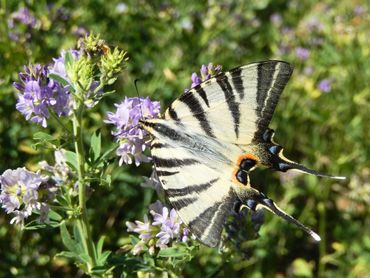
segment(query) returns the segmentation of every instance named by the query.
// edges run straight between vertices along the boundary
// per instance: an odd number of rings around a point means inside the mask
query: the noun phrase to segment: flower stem
[[[77,225],[82,241],[85,251],[89,256],[91,260],[88,267],[89,271],[96,265],[96,259],[94,247],[91,235],[91,231],[87,215],[86,204],[86,195],[85,172],[85,162],[82,131],[82,124],[83,104],[78,109],[78,110],[74,112],[73,119],[73,130],[75,149],[76,155],[77,157],[78,169],[77,168],[78,173],[79,207],[80,213],[79,217],[77,221]]]

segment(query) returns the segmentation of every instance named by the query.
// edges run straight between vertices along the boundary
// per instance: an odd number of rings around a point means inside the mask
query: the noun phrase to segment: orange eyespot
[[[232,175],[232,180],[237,184],[241,186],[243,186],[248,185],[249,181],[248,174],[249,170],[253,168],[257,164],[259,163],[259,159],[254,155],[249,153],[242,155],[238,157],[237,162]]]

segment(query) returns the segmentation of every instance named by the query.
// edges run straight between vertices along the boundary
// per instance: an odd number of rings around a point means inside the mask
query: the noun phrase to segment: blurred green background
[[[282,97],[271,125],[276,131],[275,140],[285,147],[285,155],[310,167],[331,174],[348,176],[347,181],[341,182],[302,175],[282,174],[261,170],[253,174],[254,183],[262,186],[265,192],[283,208],[319,233],[323,240],[317,245],[298,229],[267,213],[258,240],[245,242],[249,251],[248,256],[235,252],[226,259],[215,250],[203,246],[198,254],[186,267],[182,275],[187,277],[370,277],[370,180],[370,131],[370,33],[369,2],[365,0],[352,1],[342,0],[313,1],[309,0],[275,1],[270,0],[250,1],[118,1],[88,0],[70,1],[12,1],[0,0],[0,171],[25,165],[30,169],[36,169],[38,160],[53,158],[51,153],[37,151],[32,148],[32,134],[42,128],[26,122],[20,113],[15,110],[16,93],[12,85],[23,66],[32,63],[48,63],[64,49],[74,48],[79,37],[89,32],[99,33],[108,44],[128,50],[130,64],[115,86],[118,93],[105,99],[91,114],[91,129],[101,128],[109,139],[109,128],[102,123],[106,112],[114,109],[113,103],[120,101],[126,95],[135,96],[134,80],[139,78],[139,94],[162,102],[164,108],[191,84],[190,75],[204,64],[211,62],[223,65],[224,70],[255,61],[270,59],[286,60],[294,65],[295,71]],[[82,275],[72,263],[53,256],[63,249],[58,230],[24,231],[8,224],[10,219],[2,210],[0,217],[0,277],[55,277],[74,277]],[[89,204],[94,233],[107,235],[106,248],[116,251],[126,234],[125,220],[142,219],[148,205],[156,199],[155,192],[140,187],[141,175],[150,175],[150,165],[138,169],[126,166],[119,168],[111,188],[97,188]],[[19,19],[23,8],[29,9],[28,21]],[[49,128],[50,133],[58,133],[55,129]],[[99,207],[93,207],[99,199]]]

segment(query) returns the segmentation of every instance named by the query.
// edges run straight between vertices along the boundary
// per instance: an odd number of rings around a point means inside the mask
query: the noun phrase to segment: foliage
[[[76,92],[95,91],[83,102],[91,107],[81,122],[84,132],[82,143],[87,146],[85,167],[90,185],[87,189],[87,215],[92,228],[93,250],[97,263],[95,268],[88,269],[89,261],[76,219],[81,216],[78,197],[75,189],[76,175],[61,190],[56,207],[52,205],[47,224],[37,223],[37,215],[32,216],[23,228],[8,224],[11,218],[3,212],[0,216],[0,246],[2,253],[0,272],[3,276],[35,276],[61,275],[65,277],[82,276],[81,269],[94,275],[139,275],[167,272],[174,276],[193,276],[268,277],[277,275],[310,277],[314,276],[367,277],[370,260],[369,212],[370,136],[367,124],[370,120],[369,57],[369,9],[364,0],[288,1],[214,1],[189,3],[184,1],[63,1],[2,1],[0,5],[0,115],[0,172],[24,166],[33,173],[40,169],[39,161],[47,160],[51,167],[57,167],[58,158],[54,156],[55,145],[67,148],[65,164],[76,174],[78,170],[77,157],[68,133],[74,123],[67,120],[66,127],[60,127],[57,117],[49,118],[47,128],[26,121],[15,108],[18,92],[11,84],[19,81],[18,73],[23,71],[23,65],[48,64],[64,50],[75,49],[77,40],[91,32],[102,35],[79,46],[86,51],[78,63],[69,64],[71,81],[57,75],[49,77],[65,86],[72,81]],[[164,108],[191,84],[191,73],[197,71],[201,65],[211,62],[222,65],[224,70],[254,61],[279,58],[295,65],[295,71],[280,101],[272,123],[276,133],[275,137],[289,156],[315,169],[348,177],[346,183],[306,176],[255,171],[252,177],[279,205],[319,232],[323,240],[317,245],[300,231],[267,213],[265,221],[257,237],[246,214],[244,227],[249,231],[244,241],[224,246],[222,250],[212,249],[193,242],[175,244],[152,254],[148,250],[135,257],[131,249],[140,239],[127,231],[126,221],[142,220],[149,211],[149,205],[159,198],[155,190],[140,185],[152,172],[149,164],[138,167],[131,165],[118,166],[115,139],[110,135],[111,127],[105,123],[106,113],[127,96],[135,96],[134,80],[138,79],[139,94],[161,102]],[[104,92],[117,91],[101,98],[100,90],[90,84],[94,81],[104,85]],[[123,52],[118,49],[126,49],[130,58],[128,64],[122,69]],[[106,56],[107,44],[111,46],[109,53],[116,58]],[[67,63],[74,58],[67,54]]]

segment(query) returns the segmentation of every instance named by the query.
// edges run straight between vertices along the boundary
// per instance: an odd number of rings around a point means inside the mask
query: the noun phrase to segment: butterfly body
[[[322,175],[285,158],[282,153],[282,148],[273,141],[274,132],[268,127],[281,93],[292,72],[292,68],[288,63],[280,61],[264,61],[236,68],[228,72],[219,74],[183,94],[168,107],[163,119],[149,119],[140,121],[141,127],[153,136],[151,151],[157,174],[170,202],[184,222],[200,241],[209,246],[215,246],[219,243],[224,221],[234,207],[236,202],[240,202],[253,210],[265,208],[301,228],[319,241],[319,236],[277,207],[272,200],[251,186],[248,173],[256,167],[265,166],[282,172],[293,169],[316,175]]]

